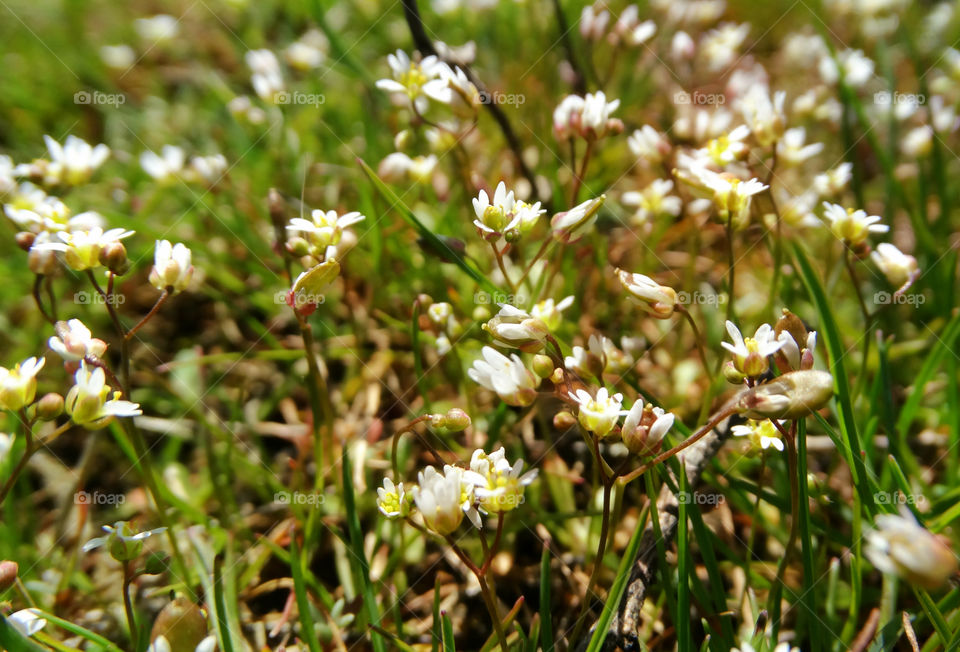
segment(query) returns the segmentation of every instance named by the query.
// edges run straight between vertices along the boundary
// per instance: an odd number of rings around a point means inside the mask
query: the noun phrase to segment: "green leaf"
[[[301,629],[301,638],[305,640],[311,652],[319,652],[320,648],[313,618],[312,608],[307,593],[304,579],[303,558],[296,539],[296,534],[291,527],[290,538],[291,542],[290,565],[294,586],[295,597],[299,614]]]
[[[544,542],[540,568],[540,613],[541,627],[540,632],[541,644],[543,652],[553,652],[555,643],[553,633],[551,604],[552,606],[550,564],[551,554],[548,543]]]
[[[441,613],[443,652],[455,652],[455,641],[452,623],[445,611]]]

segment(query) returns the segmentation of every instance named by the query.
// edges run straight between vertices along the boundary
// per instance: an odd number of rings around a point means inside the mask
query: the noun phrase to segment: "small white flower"
[[[117,45],[103,45],[99,50],[99,54],[102,61],[109,67],[118,70],[128,69],[136,63],[136,55],[134,51],[130,46],[123,44]]]
[[[735,61],[739,50],[751,30],[749,24],[725,23],[706,33],[701,40],[699,47],[699,53],[706,63],[706,67],[709,72],[717,72],[725,68]]]
[[[610,40],[614,43],[621,41],[628,46],[635,47],[641,45],[650,39],[656,32],[656,24],[651,20],[639,22],[639,9],[637,5],[628,5],[621,13],[609,36]]]
[[[304,235],[311,245],[313,255],[320,257],[328,247],[337,245],[341,240],[345,228],[364,220],[365,216],[356,211],[338,215],[336,211],[331,210],[327,211],[316,209],[311,212],[311,219],[293,218],[286,228],[291,231],[298,232]]]
[[[933,145],[934,129],[929,125],[922,125],[909,130],[901,140],[900,149],[905,156],[912,159],[922,158],[930,154]]]
[[[731,433],[735,436],[747,437],[752,447],[756,450],[766,450],[771,447],[781,452],[784,450],[784,443],[779,431],[770,420],[756,421],[750,420],[745,424],[734,425],[731,429]],[[782,425],[783,421],[777,421]]]
[[[71,387],[66,397],[65,404],[66,411],[75,423],[89,429],[98,429],[108,425],[116,416],[129,417],[143,415],[139,404],[120,399],[121,392],[113,392],[112,398],[108,399],[111,394],[111,388],[106,382],[104,370],[99,367],[94,367],[92,372],[85,361],[81,361],[80,366],[75,375],[75,385]]]
[[[0,366],[0,408],[16,411],[32,403],[36,393],[36,376],[45,364],[45,358],[30,357],[17,366],[9,369]]]
[[[183,170],[185,162],[185,154],[182,148],[172,145],[164,145],[159,155],[149,150],[142,153],[140,157],[141,166],[145,172],[155,180],[166,183],[176,180]]]
[[[641,191],[633,191],[625,192],[621,198],[622,203],[628,206],[637,206],[633,218],[636,223],[641,224],[663,216],[669,216],[676,217],[681,213],[683,205],[682,200],[677,196],[670,194],[674,185],[672,180],[656,179]]]
[[[384,478],[383,483],[383,487],[377,489],[378,498],[377,503],[380,512],[389,519],[393,519],[406,517],[409,513],[411,496],[405,492],[403,482],[396,484],[389,478]]]
[[[548,327],[540,320],[525,311],[506,303],[500,305],[500,310],[497,315],[484,324],[482,328],[488,332],[496,339],[519,348],[533,346],[538,348],[549,333]]]
[[[864,243],[870,233],[885,233],[889,230],[888,226],[879,223],[881,219],[879,216],[870,216],[863,210],[846,209],[839,205],[824,202],[825,217],[830,223],[830,227],[835,236],[852,246],[860,245]]]
[[[718,211],[719,219],[723,222],[729,222],[736,231],[745,227],[749,221],[752,196],[765,190],[769,187],[756,179],[744,181],[726,173],[722,174],[709,170],[701,159],[686,158],[683,162],[687,167],[678,169],[677,174],[682,180],[698,189],[711,193],[714,204]]]
[[[876,529],[868,529],[865,533],[866,543],[864,553],[874,566],[883,573],[895,575],[903,578],[909,583],[932,589],[938,588],[957,572],[957,560],[950,548],[942,539],[920,525],[906,506],[901,506],[901,514],[880,514],[875,519]]]
[[[865,56],[862,50],[854,50],[848,49],[838,53],[836,61],[828,56],[821,57],[819,67],[820,75],[826,83],[831,84],[837,83],[840,78],[840,70],[847,85],[853,88],[858,88],[862,86],[873,77],[874,69],[874,62]]]
[[[779,350],[783,344],[776,339],[773,328],[768,324],[762,324],[757,330],[753,337],[744,338],[735,324],[728,320],[726,324],[727,331],[733,343],[724,342],[720,345],[732,354],[735,368],[741,373],[748,377],[753,378],[763,375],[769,367],[768,357]]]
[[[103,164],[109,156],[110,150],[105,144],[99,144],[94,147],[85,141],[72,135],[68,136],[63,145],[59,143],[49,136],[45,135],[44,139],[50,156],[50,162],[46,169],[46,181],[52,185],[56,183],[61,183],[69,185],[78,185],[85,182],[92,176],[93,172]]]
[[[597,437],[602,438],[609,434],[616,425],[619,418],[624,413],[621,409],[622,394],[618,393],[610,395],[605,387],[601,387],[597,391],[595,398],[583,389],[579,389],[575,392],[568,392],[569,396],[579,405],[578,418],[581,425],[587,430],[594,433]]]
[[[178,25],[179,21],[173,16],[166,14],[159,14],[151,17],[135,19],[134,24],[134,28],[140,37],[146,40],[156,42],[170,41],[177,36],[179,30]]]
[[[919,274],[919,267],[915,257],[902,253],[895,245],[888,243],[879,243],[870,255],[871,261],[878,267],[892,285],[899,287],[904,286]]]
[[[48,341],[48,347],[68,362],[78,362],[87,356],[100,357],[104,355],[107,345],[103,340],[92,337],[91,331],[78,319],[72,319],[67,322],[58,322],[56,326],[57,336],[52,336]]]
[[[10,615],[7,620],[19,633],[26,637],[31,637],[43,629],[47,622],[44,618],[40,616],[40,610],[33,608],[28,608],[17,611]]]
[[[486,346],[481,351],[483,358],[474,361],[472,368],[467,371],[468,375],[473,381],[494,392],[505,402],[510,405],[521,406],[529,405],[536,397],[538,381],[535,375],[525,367],[517,354],[513,354],[508,358],[492,347]]]
[[[771,100],[768,90],[764,87],[759,85],[751,87],[741,101],[741,110],[745,121],[754,137],[761,146],[768,147],[777,141],[783,134],[786,122],[784,113],[785,91],[777,91]]]
[[[622,130],[622,124],[619,120],[612,118],[612,114],[619,106],[621,100],[613,100],[608,102],[605,95],[602,91],[592,94],[588,94],[584,97],[573,95],[566,96],[555,109],[553,116],[553,125],[555,134],[558,140],[565,140],[575,135],[588,139],[594,139],[602,137],[611,132],[616,133]]]
[[[191,157],[189,168],[184,172],[187,179],[193,181],[201,181],[211,185],[214,185],[220,181],[226,173],[228,168],[228,164],[226,158],[221,154],[215,154],[213,155]]]
[[[479,501],[480,508],[488,512],[495,513],[511,511],[524,502],[524,488],[536,479],[538,472],[535,468],[521,475],[525,461],[519,459],[511,465],[505,458],[505,448],[501,448],[488,455],[481,449],[475,450],[471,458],[470,469],[464,472],[463,481],[473,485],[473,492]]]
[[[147,649],[147,652],[174,652],[170,646],[170,643],[164,635],[160,635],[155,639]],[[215,636],[211,635],[204,638],[196,647],[193,652],[215,652],[217,640]]]
[[[812,143],[808,145],[804,145],[806,134],[805,128],[801,127],[786,130],[781,140],[777,144],[778,161],[783,161],[784,164],[790,166],[798,166],[808,159],[820,153],[824,147],[822,143]]]
[[[645,403],[638,397],[631,408],[627,413],[621,431],[621,437],[628,450],[637,455],[648,456],[656,453],[663,438],[672,426],[676,416],[661,409]]]
[[[611,17],[609,12],[602,4],[586,5],[582,10],[579,22],[580,35],[586,40],[599,41],[605,32]]]
[[[425,57],[418,62],[412,61],[408,55],[400,49],[394,54],[387,55],[387,60],[393,75],[393,79],[381,79],[376,82],[376,86],[388,93],[405,97],[410,101],[417,102],[417,110],[424,110],[427,104],[417,101],[426,96],[443,103],[449,103],[452,99],[452,91],[443,75],[449,71],[449,67],[433,55]]]
[[[98,226],[88,230],[72,232],[65,232],[61,231],[56,234],[61,242],[48,242],[34,245],[33,249],[40,251],[57,251],[62,253],[65,264],[75,271],[82,271],[96,268],[101,265],[99,258],[101,250],[108,245],[133,235],[134,231],[127,231],[121,228],[112,229],[105,231]]]
[[[265,49],[248,51],[245,55],[245,61],[252,72],[251,79],[251,84],[258,97],[267,102],[276,103],[285,88],[283,77],[278,60],[272,51]]]
[[[191,250],[181,243],[173,245],[167,240],[156,241],[155,254],[155,262],[149,276],[149,282],[160,291],[170,291],[172,295],[183,291],[189,284],[194,272],[194,268],[191,261]]]
[[[845,162],[826,172],[816,175],[813,182],[813,189],[822,197],[837,195],[844,190],[852,178],[852,163]]]
[[[708,142],[705,148],[699,151],[711,160],[717,167],[722,167],[746,157],[749,149],[744,141],[750,134],[750,129],[745,125],[740,125],[726,134],[720,136]]]
[[[530,312],[532,317],[541,321],[552,331],[557,329],[560,325],[562,321],[562,312],[573,304],[574,300],[573,295],[569,295],[560,301],[555,303],[552,298],[546,299],[534,305]]]
[[[672,288],[658,284],[650,277],[637,273],[631,273],[617,268],[616,272],[620,282],[637,305],[654,316],[661,319],[669,318],[673,313],[677,304],[677,293]]]
[[[430,465],[418,474],[418,485],[412,489],[413,498],[427,528],[442,535],[449,535],[458,528],[465,513],[471,512],[471,520],[476,513],[475,527],[480,527],[480,519],[473,505],[472,486],[462,481],[463,470],[457,467],[446,465],[442,474]]]
[[[588,233],[596,222],[601,207],[605,201],[605,194],[600,197],[586,201],[567,211],[557,213],[551,220],[551,229],[554,239],[565,244],[572,244]]]
[[[639,160],[649,164],[658,164],[670,153],[671,145],[667,137],[650,125],[644,125],[639,129],[633,132],[628,138],[628,145],[631,151]]]

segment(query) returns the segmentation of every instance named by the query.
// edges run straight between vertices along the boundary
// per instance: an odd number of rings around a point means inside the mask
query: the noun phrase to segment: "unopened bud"
[[[537,376],[542,379],[551,376],[554,372],[555,368],[553,360],[549,356],[541,354],[537,354],[533,357],[532,364],[532,369]]]
[[[294,237],[287,240],[286,246],[289,252],[296,257],[303,257],[308,255],[310,250],[310,245],[303,237]]]
[[[465,411],[459,408],[452,408],[445,414],[445,427],[451,431],[462,431],[471,425],[471,418]]]
[[[564,410],[556,414],[553,419],[553,425],[557,430],[566,431],[573,427],[577,424],[577,419],[571,412]]]
[[[194,650],[201,641],[207,636],[208,626],[206,617],[202,609],[192,602],[184,598],[177,598],[162,608],[155,621],[150,636],[151,642],[162,636],[168,641],[170,650]]]
[[[18,576],[18,564],[13,561],[6,561],[0,562],[0,593],[13,586],[15,583]]]
[[[34,233],[23,231],[25,232],[18,232],[15,237],[18,247],[24,251],[29,251],[36,239],[36,235]]]
[[[565,375],[563,368],[557,367],[549,377],[550,381],[555,385],[560,385],[564,380]]]
[[[728,361],[723,365],[722,372],[725,379],[729,382],[735,384],[742,384],[746,376],[738,370],[732,361]]]
[[[63,413],[64,405],[64,400],[62,396],[56,393],[47,393],[35,405],[37,418],[44,421],[50,421],[55,419]]]
[[[744,392],[739,402],[740,412],[749,418],[796,419],[802,418],[823,407],[833,395],[834,383],[832,375],[828,372],[815,370],[801,370],[785,374],[771,381]]]
[[[107,244],[101,248],[99,255],[99,262],[114,274],[119,276],[124,274],[129,270],[130,266],[125,247],[120,241],[115,241]]]
[[[28,266],[31,272],[38,275],[48,276],[56,273],[59,269],[58,261],[54,252],[49,250],[43,250],[36,248],[32,248],[28,255]]]
[[[802,349],[805,345],[808,333],[807,329],[800,318],[784,307],[781,316],[776,323],[774,327],[774,334],[778,339],[782,332],[786,331],[791,335],[799,348]]]

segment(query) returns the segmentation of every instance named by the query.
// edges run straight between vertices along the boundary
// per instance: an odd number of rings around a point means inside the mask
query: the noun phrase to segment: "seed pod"
[[[151,643],[162,635],[167,639],[171,650],[193,650],[207,636],[207,619],[202,609],[186,598],[179,597],[166,605],[157,616],[150,634]]]
[[[785,374],[769,382],[743,392],[738,404],[741,413],[750,418],[800,419],[823,407],[833,395],[834,387],[833,376],[828,372],[816,370],[801,370]]]
[[[18,574],[18,564],[15,562],[7,560],[0,562],[0,593],[13,586],[16,581]]]

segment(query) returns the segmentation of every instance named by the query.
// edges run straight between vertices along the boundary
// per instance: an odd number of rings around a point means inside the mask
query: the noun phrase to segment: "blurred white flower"
[[[586,6],[582,9],[579,24],[580,35],[586,40],[599,41],[603,36],[611,17],[610,13],[602,3],[594,3],[596,4]]]
[[[136,56],[134,51],[130,46],[123,44],[117,45],[105,45],[100,48],[99,53],[101,59],[108,67],[120,70],[129,68],[135,64],[136,60]]]
[[[827,84],[836,84],[840,78],[840,69],[845,83],[853,88],[859,88],[872,78],[874,73],[874,62],[865,56],[862,50],[854,50],[848,49],[837,53],[836,61],[828,55],[821,58],[819,65],[820,75]]]
[[[192,181],[199,181],[214,185],[220,181],[226,173],[228,168],[228,164],[226,158],[221,154],[215,154],[204,156],[195,156],[191,158],[189,166],[184,175],[187,180]]]
[[[787,122],[784,113],[785,91],[777,91],[771,99],[768,89],[761,86],[753,86],[742,99],[740,105],[744,119],[754,137],[761,146],[768,147],[774,144],[783,134]]]
[[[717,72],[725,68],[735,61],[739,50],[749,33],[750,25],[745,23],[739,25],[732,23],[724,23],[703,35],[699,45],[699,57],[703,59],[709,72]]]
[[[656,24],[651,20],[639,22],[639,7],[635,5],[630,5],[623,10],[607,38],[614,43],[623,42],[626,46],[635,47],[641,45],[650,39],[656,32]]]
[[[881,514],[875,517],[876,529],[868,529],[865,533],[866,545],[863,552],[874,566],[883,573],[899,576],[911,584],[915,584],[927,589],[936,589],[957,573],[958,567],[956,556],[945,541],[920,525],[907,507],[901,506],[901,514]]]
[[[672,180],[656,179],[641,191],[630,191],[623,193],[621,200],[624,205],[637,207],[632,218],[639,225],[663,216],[677,217],[681,212],[683,205],[682,201],[678,196],[670,194],[674,185]]]
[[[666,136],[653,127],[645,124],[639,129],[633,132],[628,138],[628,146],[637,159],[651,165],[661,162],[669,153],[672,147]]]
[[[649,277],[638,273],[631,273],[618,268],[616,272],[620,282],[637,305],[655,317],[661,319],[669,318],[673,313],[677,304],[677,294],[674,289],[659,284]]]
[[[287,230],[303,234],[310,244],[315,255],[322,254],[327,247],[338,245],[343,235],[344,229],[364,220],[365,216],[355,211],[339,215],[334,210],[324,211],[316,209],[311,212],[311,219],[293,218],[287,226]]]
[[[802,127],[798,127],[787,130],[777,144],[778,162],[782,161],[786,166],[798,166],[808,159],[820,153],[825,145],[821,143],[812,143],[805,146],[806,130]]]
[[[879,223],[881,219],[879,216],[870,216],[863,210],[846,209],[839,205],[824,201],[825,217],[829,222],[831,229],[835,236],[852,246],[863,244],[870,233],[885,233],[889,230],[888,226]]]
[[[58,183],[70,185],[78,185],[84,183],[92,176],[93,172],[103,164],[110,155],[110,150],[105,144],[99,144],[94,147],[85,141],[72,135],[68,136],[63,145],[45,134],[44,138],[50,157],[50,162],[46,169],[45,181],[51,185]]]
[[[251,50],[245,54],[245,60],[252,73],[251,84],[258,97],[267,102],[274,103],[279,103],[280,95],[284,92],[285,86],[279,63],[273,52],[267,49]]]
[[[592,228],[598,217],[600,209],[605,201],[605,195],[588,200],[566,211],[555,214],[551,220],[551,229],[554,239],[565,244],[572,244],[586,235]]]
[[[149,282],[160,291],[169,291],[172,295],[183,291],[189,284],[194,272],[191,253],[190,249],[181,243],[173,245],[167,240],[156,241],[155,252],[155,262],[149,276]]]
[[[426,109],[425,96],[442,103],[449,103],[452,99],[452,92],[444,75],[452,74],[448,66],[433,55],[425,57],[418,62],[414,61],[402,50],[397,50],[395,54],[390,54],[386,57],[392,73],[392,79],[381,79],[376,82],[376,86],[388,93],[405,97],[412,102],[416,102],[416,108],[421,111]]]
[[[532,317],[541,321],[552,331],[557,329],[562,324],[562,312],[573,304],[575,296],[571,295],[555,303],[553,299],[549,298],[539,302],[532,307],[530,313]]]
[[[747,437],[753,449],[758,451],[765,450],[771,447],[781,452],[783,451],[785,446],[779,431],[770,420],[754,421],[756,420],[750,420],[745,424],[734,425],[731,429],[731,433],[735,436],[742,437]],[[782,425],[783,421],[777,421]]]
[[[623,128],[622,122],[611,115],[619,106],[620,100],[607,101],[606,96],[602,91],[584,96],[568,95],[562,100],[553,113],[553,124],[554,132],[558,140],[565,140],[574,136],[579,136],[585,139],[598,139],[609,133],[619,133]]]
[[[154,179],[163,183],[169,183],[177,179],[183,170],[185,159],[185,154],[182,148],[172,145],[166,145],[162,147],[160,155],[148,150],[143,152],[140,157],[140,164],[144,171]]]
[[[903,253],[895,245],[888,243],[879,243],[870,254],[870,259],[885,276],[891,284],[897,287],[901,287],[906,285],[917,277],[919,273],[918,263],[915,257]]]
[[[179,30],[178,19],[168,14],[159,14],[149,17],[136,19],[134,22],[134,28],[140,37],[146,40],[156,42],[161,42],[170,40],[177,36]]]

